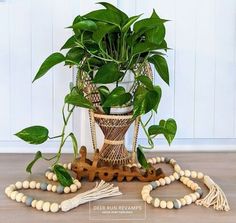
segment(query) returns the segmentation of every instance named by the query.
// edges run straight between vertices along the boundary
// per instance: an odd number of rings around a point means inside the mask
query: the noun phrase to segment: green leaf
[[[142,115],[147,113],[156,107],[157,103],[160,101],[159,94],[154,90],[149,90],[142,86],[138,86],[138,87],[134,95],[134,104],[133,117],[138,117],[136,116]]]
[[[165,28],[164,24],[160,24],[160,25],[153,29],[149,30],[145,33],[146,39],[149,42],[159,45],[162,43],[165,37]]]
[[[116,63],[112,62],[108,63],[99,68],[93,80],[94,83],[99,83],[103,84],[112,83],[117,81],[125,74],[121,72],[120,72]]]
[[[42,158],[42,153],[39,151],[37,151],[35,155],[33,160],[27,165],[26,170],[27,172],[32,173],[32,168],[33,166],[36,162],[38,160],[41,158]]]
[[[77,65],[80,64],[81,61],[85,54],[85,52],[82,48],[76,47],[75,48],[71,48],[67,53],[66,55],[66,59],[65,64],[68,65],[68,64],[71,65],[75,65],[73,64]]]
[[[42,64],[39,69],[36,75],[33,80],[33,82],[38,79],[45,75],[49,69],[50,69],[54,66],[66,60],[65,59],[65,58],[63,54],[57,52],[52,54],[42,63]]]
[[[98,90],[100,95],[101,100],[101,104],[103,104],[106,100],[108,96],[110,93],[109,89],[105,86],[101,86],[97,88],[99,89]],[[103,107],[104,112],[107,114],[111,113],[110,112],[110,108],[106,107]]]
[[[75,135],[72,133],[69,134],[69,135],[72,141],[73,149],[74,153],[74,157],[77,158],[78,154],[78,145]]]
[[[169,85],[169,75],[168,66],[166,61],[165,58],[159,55],[153,55],[152,57],[148,58],[148,61],[154,65],[155,67],[155,68],[162,79]]]
[[[72,183],[73,185],[73,181],[72,178],[65,168],[63,166],[59,165],[55,165],[54,168],[53,168],[58,180],[61,185],[65,187],[67,186],[69,187]]]
[[[161,24],[162,24],[167,20],[164,20],[156,18],[148,18],[144,19],[137,21],[134,25],[133,29],[135,33],[136,33],[142,30],[142,29],[149,30],[147,29],[152,29],[157,27]]]
[[[96,10],[89,13],[83,16],[89,19],[100,21],[116,25],[116,26],[120,27],[121,22],[121,18],[120,18],[119,14],[112,10],[104,9],[99,9],[101,10]]]
[[[92,32],[97,30],[97,26],[95,22],[91,20],[83,20],[81,21],[80,21],[74,24],[73,25],[72,27],[75,32],[78,30],[90,31]]]
[[[66,96],[64,102],[65,100],[65,104],[66,103],[80,107],[86,108],[93,109],[93,104],[85,97],[81,94],[76,93],[76,91],[74,91],[74,92],[67,95]]]
[[[143,151],[139,145],[137,148],[137,158],[139,162],[144,169],[146,169],[150,168],[150,164],[148,163],[146,159]]]
[[[42,126],[33,126],[26,128],[15,134],[18,137],[26,142],[28,142],[30,144],[41,144],[43,143],[49,138],[48,135],[49,132],[48,129]]]
[[[146,52],[150,52],[148,51],[158,49],[157,45],[153,43],[147,42],[140,42],[142,43],[137,43],[133,48],[132,56],[133,55],[134,57],[134,55]]]
[[[103,5],[106,9],[111,10],[115,12],[121,17],[122,23],[123,23],[128,20],[129,17],[122,11],[117,8],[111,4],[106,2],[99,2],[97,3]]]
[[[105,101],[102,105],[104,107],[121,106],[125,104],[131,100],[132,96],[130,93],[126,93],[124,88],[120,86],[118,87],[117,87],[108,95],[106,100]]]
[[[161,90],[160,86],[155,86],[153,87],[155,91],[156,91],[158,95],[157,102],[153,109],[156,113],[161,99],[162,94],[162,90]]]
[[[129,18],[125,25],[122,27],[121,31],[124,33],[128,31],[130,27],[141,15],[136,15],[138,16],[133,16]]]
[[[70,37],[61,48],[61,50],[64,49],[68,49],[76,46],[76,40],[77,42],[76,37],[75,35],[74,35]]]
[[[138,81],[139,81],[146,87],[150,90],[154,89],[153,88],[153,85],[152,80],[148,77],[144,75],[141,75],[136,78]]]
[[[153,125],[149,127],[148,131],[149,135],[154,136],[154,137],[158,135],[163,134],[166,139],[170,145],[174,138],[177,130],[177,125],[174,119],[170,119],[166,120],[161,120],[159,123],[159,125]]]
[[[98,29],[94,32],[93,33],[93,41],[94,39],[97,43],[101,43],[100,42],[106,34],[112,31],[117,27],[115,26],[114,25],[101,22],[97,22]]]

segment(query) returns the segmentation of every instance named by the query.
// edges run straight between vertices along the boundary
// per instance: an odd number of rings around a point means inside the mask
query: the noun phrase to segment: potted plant
[[[153,138],[161,134],[166,138],[170,145],[175,135],[177,127],[174,119],[162,120],[156,125],[148,126],[154,111],[157,112],[162,93],[160,86],[154,85],[150,68],[150,64],[152,64],[163,81],[169,85],[169,75],[167,62],[164,57],[165,53],[168,49],[165,39],[165,23],[167,20],[161,19],[154,10],[150,18],[140,19],[141,15],[129,17],[122,11],[110,4],[105,2],[100,2],[104,9],[92,11],[85,15],[76,17],[73,22],[68,28],[72,29],[73,35],[66,41],[61,50],[66,50],[65,54],[58,52],[52,54],[44,61],[36,75],[33,82],[44,76],[48,70],[59,63],[63,63],[70,68],[75,67],[77,72],[76,77],[76,83],[70,84],[70,90],[69,94],[65,96],[64,105],[62,111],[64,125],[60,136],[50,137],[47,128],[40,126],[34,126],[24,129],[15,135],[32,144],[40,144],[51,138],[61,138],[61,141],[58,152],[55,156],[48,158],[44,157],[40,151],[36,153],[34,160],[27,166],[27,171],[30,172],[33,165],[38,159],[54,160],[52,167],[56,170],[60,158],[63,145],[68,138],[71,138],[73,145],[75,158],[78,152],[78,147],[76,139],[73,133],[65,135],[65,131],[68,121],[76,107],[81,107],[86,108],[92,111],[94,120],[100,125],[105,134],[105,140],[110,141],[105,147],[110,143],[112,147],[123,144],[122,140],[126,131],[134,120],[138,119],[148,139],[149,147],[138,145],[138,160],[144,168],[149,168],[142,149],[150,148],[154,147]],[[59,171],[55,171],[60,182],[60,175],[65,175],[69,178],[65,171],[59,168]],[[142,116],[149,113],[150,117],[145,124],[142,120]],[[122,121],[117,124],[113,121],[122,115]],[[106,138],[114,129],[114,133],[111,138]],[[107,128],[110,124],[113,130]],[[108,125],[104,127],[104,122]],[[127,157],[126,151],[123,151]]]

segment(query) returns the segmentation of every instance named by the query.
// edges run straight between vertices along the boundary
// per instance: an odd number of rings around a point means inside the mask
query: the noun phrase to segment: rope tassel
[[[102,180],[100,183],[95,182],[97,183],[96,184],[95,188],[92,189],[83,193],[79,194],[76,196],[70,199],[66,200],[61,203],[61,210],[65,212],[66,212],[82,204],[92,201],[107,197],[117,196],[122,194],[119,190],[119,188],[118,187],[114,187],[113,184],[106,183],[106,182]]]
[[[198,205],[201,205],[207,207],[207,208],[211,206],[216,210],[220,210],[229,211],[230,209],[227,199],[222,189],[208,176],[204,176],[204,183],[209,189],[210,190],[208,194],[202,199],[196,201],[197,206]]]

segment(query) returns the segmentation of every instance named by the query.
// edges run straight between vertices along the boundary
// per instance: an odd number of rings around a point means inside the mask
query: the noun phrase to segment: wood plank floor
[[[179,210],[164,210],[146,205],[146,217],[139,213],[130,217],[125,215],[120,214],[119,218],[125,222],[159,222],[163,223],[168,222],[184,222],[231,223],[236,223],[236,153],[228,152],[222,153],[161,153],[162,156],[174,157],[183,169],[197,170],[208,174],[220,185],[227,195],[231,210],[227,212],[216,211],[211,208],[206,208],[198,206],[194,204],[185,207]],[[32,154],[0,154],[0,168],[1,172],[0,185],[0,223],[7,223],[30,222],[34,223],[41,222],[79,222],[83,223],[88,222],[110,222],[117,217],[111,214],[107,220],[99,220],[98,216],[94,221],[94,216],[89,215],[89,204],[85,204],[69,212],[65,213],[60,212],[56,214],[39,212],[32,208],[28,208],[24,205],[11,201],[4,193],[4,187],[19,180],[30,179],[45,181],[43,173],[48,164],[42,161],[35,166],[33,175],[29,176],[24,170],[27,162],[31,160],[33,156]],[[126,204],[130,204],[131,200],[141,199],[140,192],[142,188],[145,184],[137,181],[120,183],[114,182],[114,184],[119,186],[123,195],[116,197],[107,199],[105,203],[115,205]],[[176,181],[170,185],[159,189],[153,192],[153,194],[167,200],[177,198],[189,193],[189,189]],[[59,202],[74,195],[58,195],[53,193],[38,191],[27,191],[26,194],[45,200]],[[91,189],[94,184],[82,180],[82,188],[78,193]],[[69,162],[72,156],[65,154],[62,161]],[[163,168],[166,174],[171,173],[172,169],[165,165]],[[99,202],[94,203],[90,202],[90,208],[94,208],[94,204],[99,205]],[[135,200],[133,203],[139,205],[144,203]],[[205,193],[207,189],[199,182]],[[144,217],[144,220],[138,220]]]

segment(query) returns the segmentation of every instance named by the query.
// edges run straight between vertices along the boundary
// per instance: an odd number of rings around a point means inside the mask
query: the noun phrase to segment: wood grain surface
[[[194,204],[185,207],[178,210],[170,210],[155,208],[146,204],[146,214],[141,219],[142,213],[132,215],[127,221],[127,216],[121,214],[117,217],[111,215],[105,218],[107,220],[99,220],[99,215],[95,220],[91,220],[91,216],[89,211],[94,205],[104,204],[104,200],[102,202],[96,201],[95,203],[85,204],[69,212],[65,213],[60,212],[56,214],[50,213],[44,213],[28,207],[21,203],[21,204],[11,201],[4,193],[5,186],[14,183],[18,180],[32,179],[40,181],[46,181],[43,175],[44,170],[48,167],[48,163],[41,161],[33,168],[33,174],[29,176],[24,170],[27,162],[31,160],[33,156],[32,154],[0,154],[0,168],[1,172],[0,185],[0,223],[19,223],[28,222],[32,223],[43,222],[79,222],[83,223],[88,222],[111,222],[113,218],[115,223],[119,219],[125,222],[182,222],[232,223],[236,223],[236,153],[163,153],[159,155],[175,158],[183,169],[197,170],[208,174],[220,185],[227,195],[231,209],[229,212],[222,212],[216,211],[211,208],[206,208],[198,206]],[[146,183],[135,181],[118,183],[114,181],[114,185],[118,185],[123,195],[117,197],[106,199],[105,203],[113,205],[125,204],[130,204],[130,200],[134,200],[141,199],[140,193],[142,188]],[[167,200],[181,197],[191,191],[177,181],[170,185],[156,190],[152,192],[153,197],[154,195]],[[59,202],[63,200],[74,196],[73,194],[65,195],[60,195],[41,191],[29,190],[24,193],[48,201],[54,201]],[[93,182],[89,182],[82,180],[82,188],[76,193],[80,193],[92,188],[96,184]],[[163,164],[162,167],[166,174],[173,172],[171,167]],[[71,161],[72,155],[64,155],[62,161],[67,162]],[[200,181],[199,183],[203,188],[206,195],[206,188]],[[150,156],[157,155],[149,153]],[[143,204],[140,200],[138,204]],[[118,204],[116,200],[120,200]]]

